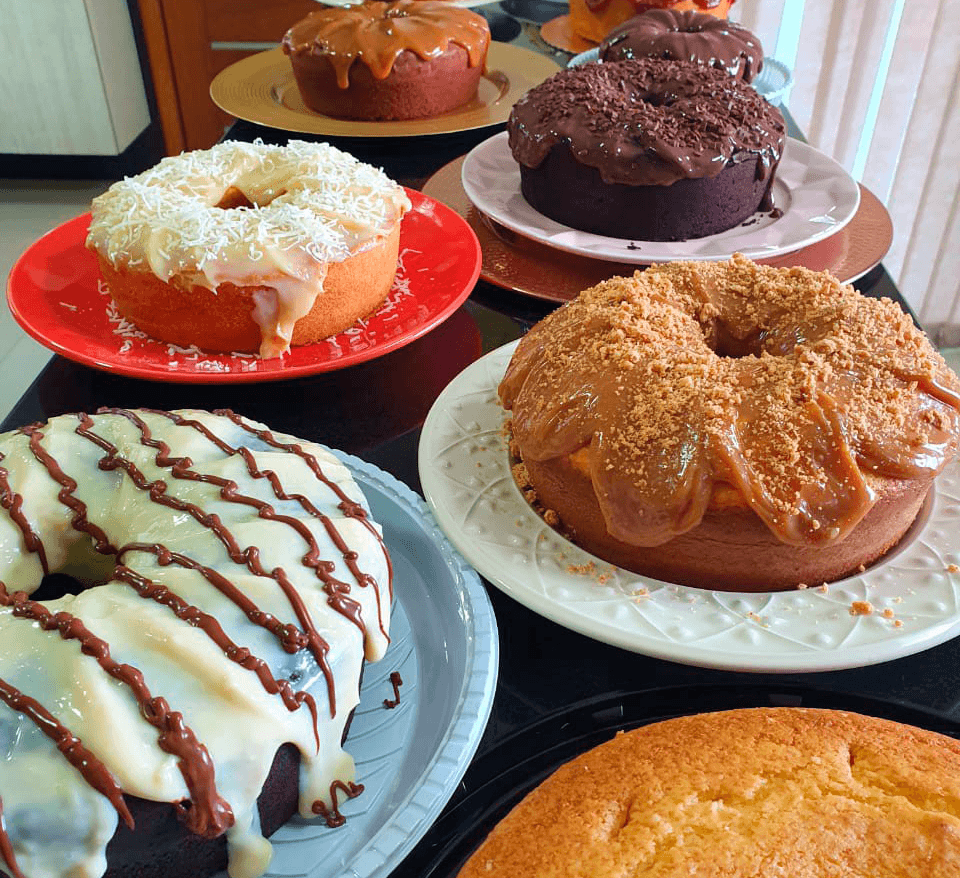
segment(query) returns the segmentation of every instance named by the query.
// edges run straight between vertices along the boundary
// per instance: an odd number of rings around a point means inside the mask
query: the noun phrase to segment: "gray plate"
[[[338,829],[296,817],[273,836],[274,858],[267,875],[276,878],[307,876],[315,878],[385,878],[430,827],[456,788],[476,750],[491,709],[498,668],[498,636],[492,608],[481,581],[441,533],[422,499],[389,474],[352,456],[333,451],[349,467],[370,503],[374,519],[381,524],[394,566],[394,604],[390,649],[381,661],[366,667],[361,695],[346,746],[357,762],[357,779],[366,788],[360,796],[340,805],[347,822]],[[389,674],[394,671],[401,673],[400,705],[386,710],[383,701],[394,696]]]

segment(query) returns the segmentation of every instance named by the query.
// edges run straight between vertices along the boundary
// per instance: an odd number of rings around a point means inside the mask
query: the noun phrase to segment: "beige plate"
[[[289,61],[280,47],[245,58],[220,72],[210,85],[211,98],[222,109],[233,116],[269,127],[295,132],[335,136],[366,137],[401,137],[465,131],[506,122],[514,103],[530,89],[560,69],[555,62],[529,49],[504,43],[492,42],[489,47],[486,72],[480,82],[477,98],[455,111],[428,119],[400,121],[360,121],[339,119],[316,113],[305,106],[298,91]]]
[[[640,266],[594,259],[564,252],[521,236],[490,220],[471,204],[461,184],[462,157],[443,167],[425,183],[423,193],[446,204],[467,220],[479,239],[483,255],[480,276],[489,283],[538,298],[558,302],[568,301],[585,289],[615,275],[631,275]],[[863,275],[880,262],[892,243],[893,226],[886,208],[869,190],[861,186],[860,205],[853,219],[833,236],[795,252],[758,262],[779,267],[803,266],[818,271],[831,271],[841,282],[850,282]]]
[[[577,54],[596,48],[598,44],[589,41],[573,31],[569,14],[564,14],[548,21],[541,26],[540,33],[541,38],[549,45],[557,49]]]

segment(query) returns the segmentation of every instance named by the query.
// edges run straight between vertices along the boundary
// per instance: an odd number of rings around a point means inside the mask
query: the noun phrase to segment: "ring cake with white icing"
[[[0,643],[0,808],[0,867],[15,878],[83,876],[203,876],[226,866],[234,878],[253,878],[266,871],[272,849],[264,837],[295,812],[342,822],[337,803],[358,792],[352,759],[341,747],[355,705],[363,661],[380,659],[389,644],[391,565],[380,531],[348,469],[323,447],[287,436],[229,412],[106,409],[95,415],[63,415],[0,437]],[[75,595],[51,588],[52,573],[65,573],[91,584]]]
[[[263,358],[281,355],[293,345],[309,344],[340,332],[376,309],[388,295],[396,273],[401,218],[411,205],[404,190],[381,171],[327,144],[292,141],[285,146],[232,142],[167,158],[141,175],[120,181],[94,200],[87,246],[96,253],[104,279],[122,315],[146,333],[163,341],[215,351],[258,351]]]

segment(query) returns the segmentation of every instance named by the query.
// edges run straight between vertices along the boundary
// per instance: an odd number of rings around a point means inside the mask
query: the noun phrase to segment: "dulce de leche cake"
[[[719,18],[726,18],[735,0],[569,0],[570,27],[576,35],[595,43],[601,42],[614,28],[633,17],[649,10],[656,9],[679,11],[696,11]]]
[[[437,0],[370,0],[353,6],[320,8],[292,26],[283,39],[283,51],[289,56],[297,86],[304,102],[311,110],[339,118],[363,120],[396,120],[428,118],[462,106],[474,98],[484,69],[491,34],[485,18],[475,12]]]
[[[499,388],[500,401],[510,413],[516,478],[579,546],[612,563],[668,582],[734,591],[778,590],[831,581],[865,568],[896,544],[914,521],[938,473],[956,453],[960,436],[960,380],[896,303],[865,297],[823,272],[762,267],[737,254],[727,263],[671,263],[599,284],[543,319],[520,341]]]
[[[951,738],[899,723],[846,712],[797,708],[756,708],[680,717],[629,731],[567,763],[523,799],[494,829],[458,874],[463,878],[749,878],[953,878],[960,873],[960,744]]]

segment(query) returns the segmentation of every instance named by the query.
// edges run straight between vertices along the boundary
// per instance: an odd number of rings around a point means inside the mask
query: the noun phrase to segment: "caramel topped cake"
[[[497,826],[460,871],[457,878],[564,878],[642,876],[646,878],[829,878],[951,878],[960,873],[960,744],[949,737],[891,721],[840,711],[797,708],[753,708],[679,717],[623,733],[567,763],[525,797]]]
[[[351,758],[341,746],[357,702],[362,663],[382,657],[388,646],[392,590],[390,561],[379,528],[369,517],[366,500],[345,466],[323,447],[279,433],[229,412],[106,409],[94,415],[65,415],[0,436],[0,495],[5,513],[0,520],[0,640],[0,736],[5,753],[0,765],[0,867],[14,878],[70,878],[108,874],[114,878],[198,878],[228,867],[233,878],[254,878],[267,870],[272,850],[265,837],[295,812],[336,825],[343,820],[337,805],[361,791]],[[78,578],[71,588],[55,587],[45,578],[59,572]]]
[[[610,34],[613,29],[633,17],[650,10],[694,11],[720,18],[726,18],[735,0],[569,0],[570,18],[570,26],[575,34],[594,43],[599,43]]]
[[[519,457],[542,503],[555,511],[582,547],[630,569],[680,583],[730,589],[782,588],[833,580],[875,560],[899,540],[915,517],[934,478],[956,451],[960,437],[960,382],[905,313],[889,300],[868,299],[824,273],[761,267],[738,255],[728,263],[672,263],[598,285],[538,323],[519,344],[500,388],[501,401],[512,413],[512,429]]]
[[[436,114],[466,102],[476,93],[477,83],[483,70],[491,35],[486,20],[475,12],[435,0],[369,0],[356,6],[320,8],[293,26],[284,37],[283,50],[290,58],[300,93],[308,107],[320,112],[352,118],[418,118]],[[415,91],[404,103],[391,90],[396,87]]]

